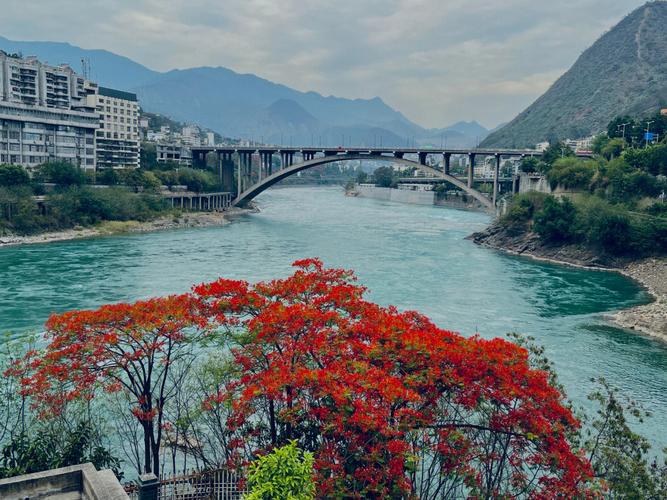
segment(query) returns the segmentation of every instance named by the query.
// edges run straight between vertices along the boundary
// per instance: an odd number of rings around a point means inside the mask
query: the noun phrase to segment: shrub
[[[501,224],[508,226],[526,223],[533,218],[534,213],[542,208],[547,195],[543,193],[535,192],[527,192],[529,193],[520,194],[513,197],[511,207],[506,215],[501,220]]]
[[[279,448],[275,448],[271,453],[260,457],[250,465],[248,481],[250,488],[250,493],[245,496],[245,500],[309,500],[315,498],[315,487],[313,479],[313,469],[314,459],[312,453],[304,452],[297,447],[296,441],[292,440],[289,444]]]
[[[590,196],[582,205],[578,211],[578,223],[588,243],[593,246],[600,247],[609,252],[616,255],[622,255],[629,252],[631,239],[631,222],[626,212],[619,207],[614,207],[604,200]]]
[[[26,185],[30,184],[30,177],[27,171],[21,165],[5,164],[0,164],[0,186],[9,187]]]
[[[567,189],[582,188],[588,188],[597,170],[596,164],[591,161],[584,161],[574,157],[558,159],[546,175],[553,188],[560,186]]]
[[[553,242],[568,241],[574,238],[575,234],[576,208],[568,198],[559,200],[552,196],[545,198],[543,209],[536,213],[534,219],[534,231],[539,234],[542,239]]]
[[[36,180],[43,182],[54,183],[62,186],[83,185],[86,179],[82,169],[68,162],[60,161],[54,162],[44,163],[37,168],[35,175]]]

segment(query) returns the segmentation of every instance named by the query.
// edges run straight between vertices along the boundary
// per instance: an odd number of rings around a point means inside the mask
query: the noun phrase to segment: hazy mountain
[[[370,99],[348,99],[324,95],[314,92],[302,92],[251,74],[240,74],[223,67],[204,67],[164,72],[154,71],[125,57],[103,50],[86,50],[66,43],[54,42],[17,42],[0,37],[0,48],[8,52],[20,52],[25,56],[34,55],[53,64],[67,62],[77,71],[82,71],[82,60],[90,62],[90,77],[102,85],[137,92],[143,109],[164,115],[183,122],[192,122],[217,131],[224,136],[297,144],[317,144],[337,146],[342,144],[400,146],[410,143],[439,145],[444,139],[449,147],[468,147],[488,132],[476,122],[462,122],[443,129],[425,129],[411,121],[377,97]]]
[[[648,3],[630,14],[581,55],[572,68],[566,73],[543,95],[510,123],[487,138],[482,145],[493,147],[528,147],[545,140],[585,137],[604,130],[609,121],[621,114],[640,115],[652,113],[667,105],[667,2],[658,1]]]
[[[129,59],[105,50],[85,50],[67,43],[55,42],[43,42],[33,41],[25,42],[9,40],[0,36],[0,49],[4,50],[9,53],[20,53],[25,57],[32,55],[36,56],[44,62],[54,65],[66,63],[78,72],[82,72],[82,59],[90,60],[91,66],[90,79],[109,87],[127,90],[147,82],[161,74]]]

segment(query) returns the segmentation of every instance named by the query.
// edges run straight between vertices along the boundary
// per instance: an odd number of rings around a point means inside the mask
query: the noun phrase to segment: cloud
[[[490,126],[509,120],[553,83],[595,39],[644,1],[640,0],[507,0],[498,3],[485,0],[283,0],[97,0],[3,0],[0,34],[13,39],[66,41],[87,48],[102,48],[127,56],[156,70],[201,66],[221,66],[258,75],[300,89],[353,98],[378,96],[424,126],[442,126],[461,119],[476,119]]]

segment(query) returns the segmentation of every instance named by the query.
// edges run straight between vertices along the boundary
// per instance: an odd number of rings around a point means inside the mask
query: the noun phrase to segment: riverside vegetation
[[[649,145],[641,144],[642,125],[628,117],[621,117],[610,123],[608,133],[595,139],[593,148],[596,155],[593,160],[577,159],[571,149],[560,143],[551,144],[540,161],[532,157],[524,160],[521,168],[525,173],[537,172],[544,175],[554,188],[559,187],[567,192],[559,197],[542,193],[526,193],[513,197],[509,211],[492,231],[499,229],[508,237],[537,235],[543,246],[579,245],[584,255],[595,254],[597,263],[603,265],[650,256],[661,256],[667,254],[667,204],[664,199],[667,188],[667,142]],[[656,116],[652,128],[662,137],[667,128],[667,116]],[[627,124],[623,133],[618,126],[621,122]]]
[[[225,465],[248,473],[252,498],[280,498],[281,492],[302,489],[297,498],[458,498],[462,496],[535,498],[576,497],[663,498],[667,492],[665,467],[651,458],[649,442],[631,430],[632,422],[645,416],[637,405],[625,401],[603,381],[591,398],[599,413],[586,417],[569,404],[543,351],[515,335],[511,340],[468,338],[439,328],[421,314],[372,304],[350,270],[327,269],[317,258],[294,262],[295,272],[287,278],[254,284],[224,279],[194,287],[190,293],[51,316],[46,326],[46,344],[18,351],[7,350],[2,403],[0,472],[6,475],[41,469],[61,459],[57,456],[42,463],[30,438],[37,430],[70,428],[80,421],[91,437],[81,452],[98,464],[112,463],[121,451],[137,472]],[[67,455],[69,433],[56,433],[64,443],[53,443],[53,455]],[[113,427],[116,444],[101,438],[103,426]]]
[[[104,221],[146,221],[173,213],[171,207],[166,204],[159,195],[162,186],[186,186],[189,191],[203,192],[220,190],[218,178],[210,169],[200,170],[181,167],[170,162],[160,163],[156,162],[154,146],[142,149],[142,168],[135,169],[104,170],[96,174],[84,172],[74,165],[64,162],[53,162],[40,165],[31,173],[19,165],[0,164],[0,235],[29,235],[81,226],[89,226]],[[45,196],[41,211],[34,196]]]

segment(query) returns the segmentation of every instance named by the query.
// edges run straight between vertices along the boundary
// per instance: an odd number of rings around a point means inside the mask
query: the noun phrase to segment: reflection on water
[[[535,262],[477,247],[463,237],[489,223],[487,215],[432,207],[404,205],[366,199],[344,197],[338,188],[288,188],[269,191],[257,200],[263,212],[242,217],[230,226],[100,238],[52,244],[0,249],[0,330],[12,330],[17,337],[40,327],[51,312],[96,307],[102,304],[188,290],[191,285],[223,276],[254,281],[288,274],[295,259],[319,255],[327,264],[354,269],[374,301],[424,312],[443,327],[468,335],[501,336],[512,330],[533,336],[545,346],[572,398],[585,405],[591,377],[603,376],[652,410],[655,416],[642,428],[658,446],[667,445],[662,429],[667,428],[667,348],[656,341],[609,326],[601,313],[647,301],[645,293],[632,282],[617,274],[582,270]]]

